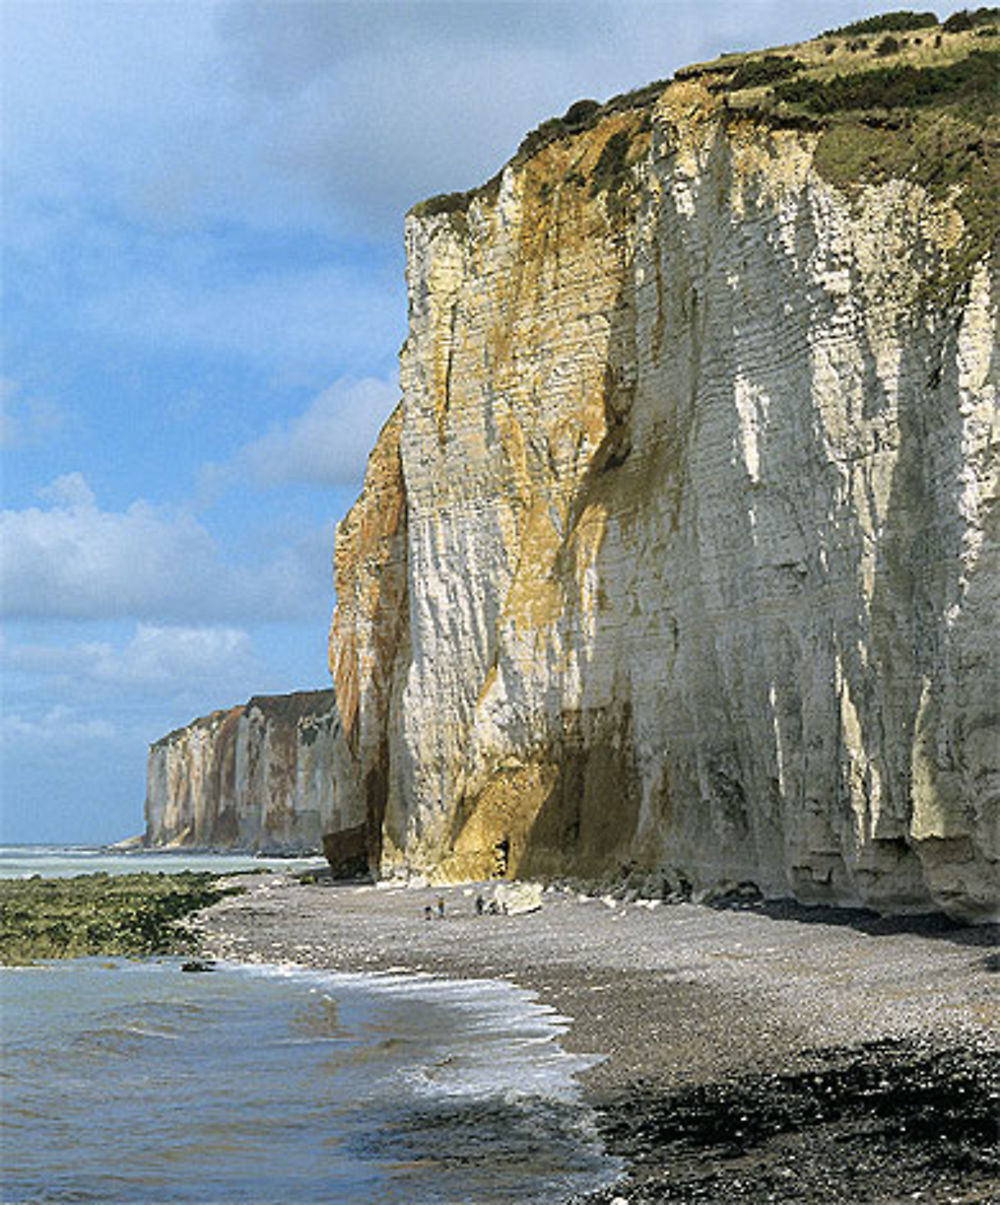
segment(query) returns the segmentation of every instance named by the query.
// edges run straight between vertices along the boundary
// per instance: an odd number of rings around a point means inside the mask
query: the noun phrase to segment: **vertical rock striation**
[[[292,852],[318,849],[326,832],[351,825],[354,816],[338,804],[334,775],[339,728],[332,690],[254,697],[244,705],[212,713],[162,738],[150,747],[147,770],[146,845]]]
[[[343,754],[334,764],[338,797],[348,802],[357,823],[365,825],[371,866],[376,869],[381,863],[390,769],[390,731],[398,706],[398,684],[402,681],[409,652],[406,503],[401,460],[402,409],[398,407],[382,431],[369,459],[363,494],[338,527],[334,565],[338,602],[330,634],[329,655],[344,743]],[[398,785],[392,796],[398,801],[400,793]]]
[[[598,879],[628,875],[698,890],[750,880],[768,894],[897,910],[941,908],[964,918],[994,917],[1000,907],[1000,642],[998,638],[998,244],[983,199],[998,181],[996,112],[972,122],[953,96],[879,127],[861,113],[822,117],[810,80],[828,81],[821,47],[808,43],[787,56],[796,89],[741,87],[742,61],[733,58],[601,108],[583,103],[538,131],[486,189],[419,205],[406,221],[410,326],[401,361],[403,400],[374,450],[361,497],[338,532],[332,666],[346,745],[337,788],[368,821],[373,855],[385,873],[411,867],[449,880],[489,875],[502,848],[514,875]],[[944,34],[951,80],[982,69],[967,41]]]

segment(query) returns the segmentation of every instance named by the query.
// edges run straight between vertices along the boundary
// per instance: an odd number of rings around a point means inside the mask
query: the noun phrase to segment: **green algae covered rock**
[[[197,938],[183,922],[188,915],[242,889],[220,886],[217,877],[208,873],[185,872],[177,874],[84,875],[66,879],[0,880],[0,964],[23,965],[40,958],[72,958],[98,954],[136,956],[194,952]]]

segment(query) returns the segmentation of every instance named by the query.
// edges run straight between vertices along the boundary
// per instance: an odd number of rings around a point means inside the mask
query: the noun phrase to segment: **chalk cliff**
[[[254,697],[244,705],[211,713],[151,744],[148,756],[145,845],[150,846],[181,846],[283,852],[319,849],[324,832],[349,826],[354,819],[337,806],[333,771],[339,728],[332,690]]]
[[[367,820],[382,873],[413,869],[448,880],[488,875],[502,859],[514,875],[638,881],[697,891],[750,880],[767,894],[896,910],[941,908],[972,920],[997,915],[1000,898],[1000,649],[998,637],[998,150],[996,32],[919,30],[896,53],[834,35],[765,57],[728,57],[600,107],[584,101],[531,135],[497,178],[479,191],[424,202],[406,220],[410,329],[401,357],[402,402],[375,447],[361,497],[338,531],[331,662],[347,750],[336,766],[338,789]],[[890,91],[913,71],[917,100]]]

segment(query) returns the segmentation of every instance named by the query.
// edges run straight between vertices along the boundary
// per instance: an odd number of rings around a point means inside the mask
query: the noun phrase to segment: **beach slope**
[[[527,987],[572,1020],[568,1045],[603,1057],[584,1080],[607,1146],[627,1163],[622,1181],[592,1202],[686,1201],[885,1202],[902,1200],[984,1202],[1000,1196],[997,1113],[1000,1096],[1000,1008],[996,927],[961,927],[941,918],[881,918],[869,913],[732,899],[715,906],[591,897],[546,890],[541,910],[519,916],[478,914],[476,896],[491,899],[491,885],[441,888],[360,884],[301,883],[291,876],[269,875],[202,912],[195,921],[205,955],[251,962],[294,963],[343,971],[413,971],[459,978],[503,978]]]

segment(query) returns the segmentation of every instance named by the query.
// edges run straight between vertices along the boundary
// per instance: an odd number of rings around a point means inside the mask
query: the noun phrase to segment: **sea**
[[[65,846],[17,844],[0,846],[0,878],[26,878],[36,875],[61,878],[94,873],[125,874],[149,872],[177,873],[185,870],[204,871],[220,874],[269,868],[294,870],[324,864],[321,855],[303,858],[269,857],[258,854],[221,854],[172,850],[138,850],[123,852],[112,847],[76,845]]]
[[[218,963],[213,973],[183,973],[180,959],[90,958],[0,970],[0,1128],[2,1202],[259,1203],[337,1202],[341,1205],[497,1205],[508,1202],[558,1203],[611,1182],[619,1169],[603,1152],[576,1078],[593,1060],[564,1051],[559,1042],[568,1022],[517,985],[493,980],[455,981],[428,975],[334,973],[288,965]],[[108,871],[160,868],[153,855],[121,855],[95,849],[0,848],[0,876]],[[231,856],[170,854],[168,869],[237,869]]]

